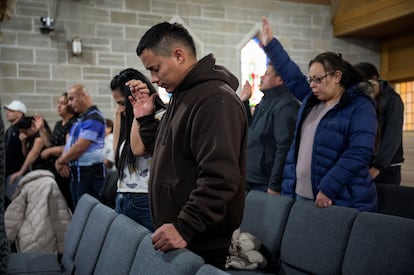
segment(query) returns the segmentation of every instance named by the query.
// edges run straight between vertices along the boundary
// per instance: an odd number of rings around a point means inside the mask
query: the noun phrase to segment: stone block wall
[[[30,115],[37,113],[43,114],[51,126],[59,119],[56,113],[56,105],[58,96],[74,83],[83,83],[91,94],[94,101],[107,117],[112,117],[114,110],[109,84],[112,76],[124,68],[132,67],[145,71],[135,51],[138,40],[149,27],[162,21],[179,22],[189,29],[197,45],[199,58],[213,52],[219,64],[226,66],[241,79],[240,51],[259,29],[261,16],[269,17],[275,34],[282,42],[288,52],[306,74],[308,61],[319,53],[329,50],[339,52],[352,63],[363,60],[379,65],[380,51],[378,42],[374,40],[350,38],[342,39],[333,37],[330,21],[330,6],[271,0],[77,0],[17,0],[15,12],[11,19],[0,24],[0,98],[3,105],[14,99],[19,99],[27,105]],[[40,17],[52,16],[55,20],[55,31],[49,34],[40,34]],[[83,43],[83,55],[79,57],[72,56],[70,49],[70,41],[78,35]]]

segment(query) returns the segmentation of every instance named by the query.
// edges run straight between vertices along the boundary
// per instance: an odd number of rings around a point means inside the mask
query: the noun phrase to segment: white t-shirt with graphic
[[[150,173],[151,155],[146,155],[144,156],[139,156],[135,157],[136,163],[136,168],[137,169],[133,170],[126,165],[125,166],[123,172],[123,178],[118,179],[117,186],[117,192],[126,193],[148,193],[148,186]],[[119,151],[122,152],[123,143],[121,146]]]

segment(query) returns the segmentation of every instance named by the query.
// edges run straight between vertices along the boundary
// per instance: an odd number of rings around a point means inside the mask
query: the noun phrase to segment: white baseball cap
[[[20,101],[14,100],[8,105],[4,105],[3,108],[13,111],[18,111],[24,114],[25,115],[27,111],[25,104]]]

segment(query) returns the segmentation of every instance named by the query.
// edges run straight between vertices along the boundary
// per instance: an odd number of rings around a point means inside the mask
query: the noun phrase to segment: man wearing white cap
[[[25,159],[22,151],[22,147],[21,142],[19,138],[19,131],[16,126],[17,122],[24,116],[26,115],[27,110],[25,104],[20,101],[14,100],[10,104],[2,106],[6,111],[6,119],[10,122],[10,126],[7,130],[5,134],[5,160],[6,166],[5,173],[6,179],[10,175],[16,172],[20,169],[23,164]],[[6,201],[6,205],[9,203]]]
[[[20,118],[22,115],[26,115],[27,110],[25,104],[20,101],[16,100],[13,100],[9,105],[5,105],[3,106],[6,110],[14,112],[18,112],[21,114]]]

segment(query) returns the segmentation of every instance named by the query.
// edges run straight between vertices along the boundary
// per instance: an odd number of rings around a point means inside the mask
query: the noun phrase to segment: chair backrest
[[[110,227],[104,243],[93,274],[109,274],[114,275],[118,274],[121,275],[128,274],[140,243],[146,235],[151,234],[151,232],[143,226],[124,215],[118,215],[113,222]]]
[[[117,191],[117,187],[118,175],[117,171],[113,170],[107,170],[107,172],[105,180],[100,196],[100,201],[104,204],[114,209],[115,207],[115,199]]]
[[[393,275],[414,274],[414,220],[395,216],[373,213],[364,212],[357,217],[351,232],[343,263],[343,275],[360,275],[364,274],[389,275]]]
[[[129,274],[134,275],[162,274],[177,275],[194,275],[199,268],[204,264],[204,260],[201,257],[186,249],[177,249],[164,253],[154,249],[150,235],[146,235],[140,244],[130,271]]]
[[[245,201],[245,205],[242,223],[240,227],[240,232],[248,232],[252,234],[261,241],[262,245],[261,251],[264,255],[268,262],[268,268],[275,271],[280,255],[280,246],[282,237],[289,214],[289,213],[294,201],[290,197],[270,195],[264,192],[252,190],[248,193]]]
[[[80,199],[75,210],[65,236],[64,253],[62,257],[61,262],[65,270],[69,274],[73,273],[74,266],[74,258],[86,224],[92,210],[99,202],[97,199],[85,193]]]
[[[212,265],[208,264],[203,264],[200,269],[194,274],[197,275],[230,275],[230,273],[228,273],[220,269],[219,269]]]
[[[108,231],[114,219],[117,215],[114,210],[100,203],[96,205],[92,211],[86,224],[74,259],[75,269],[75,274],[92,274]]]
[[[414,219],[414,187],[402,186],[387,184],[376,184],[377,188],[378,198],[378,213],[386,214],[403,217]]]
[[[345,250],[351,229],[355,219],[359,212],[356,209],[337,206],[331,206],[327,208],[317,208],[313,202],[302,202],[298,201],[292,206],[283,237],[281,247],[281,264],[278,274],[316,274],[320,275],[331,274],[340,274]]]

